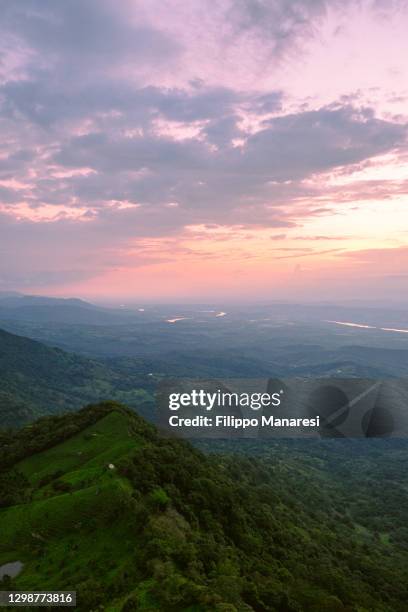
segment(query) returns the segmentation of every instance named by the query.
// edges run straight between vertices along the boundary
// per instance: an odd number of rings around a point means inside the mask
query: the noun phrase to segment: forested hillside
[[[35,341],[0,330],[0,428],[20,426],[43,414],[57,414],[68,410],[80,408],[84,403],[111,398],[133,405],[137,405],[144,414],[148,414],[152,407],[152,382],[149,377],[137,370],[136,361],[124,372],[94,360],[46,346]]]
[[[404,526],[408,520],[407,478],[402,469],[407,450],[403,443],[374,444],[367,440],[359,447],[333,446],[330,454],[322,446],[317,454],[272,443],[267,453],[249,456],[226,453],[204,454],[184,441],[166,438],[134,413],[109,402],[60,417],[46,417],[25,429],[0,439],[2,474],[0,478],[1,519],[0,564],[20,561],[24,568],[15,578],[4,577],[0,589],[77,589],[80,610],[191,612],[251,612],[405,612],[408,595],[408,543]],[[381,522],[377,514],[381,502]]]

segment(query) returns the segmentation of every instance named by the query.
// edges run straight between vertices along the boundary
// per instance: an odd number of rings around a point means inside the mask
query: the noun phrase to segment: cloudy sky
[[[0,290],[124,300],[197,301],[264,299],[399,299],[408,289],[408,35],[408,0],[216,0],[0,0]]]

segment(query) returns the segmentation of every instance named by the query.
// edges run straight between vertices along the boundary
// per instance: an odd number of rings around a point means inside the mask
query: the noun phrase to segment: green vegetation
[[[17,427],[23,425],[44,414],[56,414],[78,408],[86,403],[110,398],[135,406],[144,414],[148,415],[153,409],[153,381],[138,368],[138,362],[134,360],[132,368],[128,366],[126,371],[88,358],[66,352],[60,349],[48,347],[38,342],[0,330],[0,427]]]
[[[112,402],[88,407],[70,415],[46,417],[17,432],[0,437],[0,527],[0,563],[23,561],[23,571],[13,579],[4,578],[0,588],[78,590],[79,610],[194,612],[216,611],[299,612],[404,612],[408,598],[408,485],[403,467],[407,449],[403,442],[366,441],[362,444],[332,441],[305,447],[293,443],[265,443],[256,449],[244,443],[238,453],[231,453],[231,446],[221,443],[215,452],[205,454],[184,441],[162,436],[154,427],[129,410]]]

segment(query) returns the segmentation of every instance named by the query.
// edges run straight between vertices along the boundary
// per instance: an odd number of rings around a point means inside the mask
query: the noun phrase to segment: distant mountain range
[[[307,307],[304,312],[299,305],[238,306],[221,318],[216,317],[217,310],[189,307],[154,306],[138,309],[104,308],[76,298],[67,299],[25,295],[9,292],[0,294],[0,339],[0,427],[20,426],[43,414],[56,414],[79,407],[88,402],[113,399],[138,407],[144,416],[152,416],[155,382],[163,376],[226,378],[231,377],[353,377],[372,378],[408,376],[408,334],[395,334],[321,323],[322,307]],[[372,308],[366,317],[381,316],[385,317],[386,312]],[[168,319],[180,313],[187,316],[173,325]],[[292,316],[312,319],[310,323],[289,321]],[[360,320],[364,320],[365,309],[358,309]],[[407,316],[393,311],[386,316]],[[342,307],[330,316],[344,312]]]
[[[8,308],[16,308],[29,305],[40,306],[40,305],[59,306],[73,305],[76,306],[95,309],[97,307],[90,303],[78,298],[58,298],[42,296],[21,294],[17,292],[0,292],[0,306]]]
[[[8,320],[51,323],[106,325],[127,322],[131,311],[99,307],[83,300],[75,298],[55,298],[18,294],[0,293],[0,320]]]
[[[225,316],[224,321],[266,321],[271,320],[304,323],[350,322],[363,325],[391,328],[408,328],[408,312],[406,308],[375,306],[322,304],[273,303],[267,304],[201,305],[172,304],[154,305],[141,309],[136,305],[129,307],[105,307],[96,305],[78,298],[60,298],[23,294],[16,292],[0,292],[0,321],[13,321],[47,323],[97,325],[125,324],[139,321],[143,319],[166,322],[182,322],[183,326],[193,325],[204,320],[217,320],[217,313]]]

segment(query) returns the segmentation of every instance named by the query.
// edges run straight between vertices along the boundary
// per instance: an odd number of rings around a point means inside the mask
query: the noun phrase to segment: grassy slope
[[[113,520],[116,510],[125,504],[131,493],[130,484],[113,469],[107,467],[141,443],[134,436],[130,438],[128,417],[119,412],[111,412],[79,434],[58,445],[19,462],[15,468],[26,476],[33,491],[33,501],[0,511],[1,532],[0,563],[16,556],[25,563],[25,570],[14,586],[19,589],[31,589],[38,583],[44,589],[72,588],[77,587],[76,564],[79,570],[78,580],[83,577],[83,566],[109,562],[106,555],[107,549],[112,563],[112,577],[121,570],[116,561],[126,562],[128,545],[126,537],[126,527],[123,523]],[[57,473],[64,473],[59,482],[72,483],[74,491],[57,493],[51,488]],[[93,530],[96,525],[109,523],[109,529]],[[47,551],[46,557],[32,552],[40,553],[45,547]],[[75,537],[79,530],[82,537]],[[64,569],[69,564],[69,573]]]
[[[21,434],[16,449],[30,433],[39,441],[37,451],[16,462],[13,469],[25,478],[26,500],[0,510],[0,564],[18,560],[26,564],[22,573],[12,581],[12,589],[78,590],[81,610],[94,610],[102,602],[105,610],[221,611],[248,610],[283,612],[404,612],[408,554],[384,541],[375,539],[370,529],[357,529],[339,504],[344,494],[322,474],[319,462],[292,461],[289,457],[277,461],[273,453],[263,465],[252,458],[206,457],[183,442],[161,439],[152,427],[124,409],[109,406],[84,410],[79,414],[43,422],[42,428],[52,432],[40,439],[41,428],[34,426]],[[69,437],[60,438],[71,421],[86,424]],[[53,428],[58,432],[55,445],[51,444]]]

